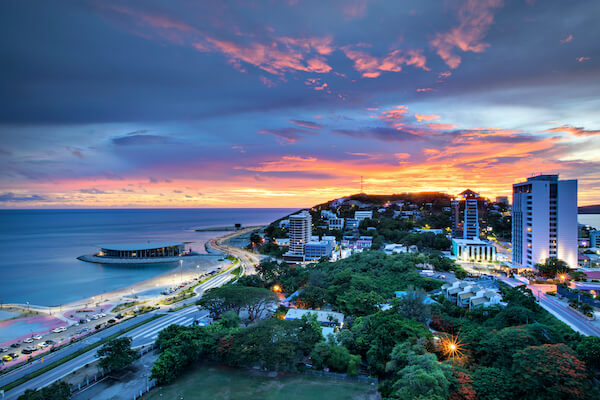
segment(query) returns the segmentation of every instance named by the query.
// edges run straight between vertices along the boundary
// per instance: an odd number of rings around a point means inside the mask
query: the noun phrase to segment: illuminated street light
[[[273,292],[280,293],[282,290],[280,286],[276,284],[276,285],[273,286],[272,289]]]
[[[443,339],[441,344],[444,355],[449,358],[462,357],[463,355],[463,346],[456,336],[450,336]]]

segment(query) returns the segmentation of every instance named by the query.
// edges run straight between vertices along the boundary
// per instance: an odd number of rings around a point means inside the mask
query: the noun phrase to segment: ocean
[[[245,226],[267,224],[294,211],[293,209],[102,209],[78,210],[0,210],[0,303],[26,303],[49,306],[60,305],[129,286],[162,274],[177,266],[172,264],[164,264],[137,266],[120,266],[89,263],[77,260],[78,255],[95,253],[99,244],[129,243],[169,241],[190,241],[192,250],[203,253],[205,241],[224,233],[216,232],[195,232],[197,228],[232,226],[237,222]]]

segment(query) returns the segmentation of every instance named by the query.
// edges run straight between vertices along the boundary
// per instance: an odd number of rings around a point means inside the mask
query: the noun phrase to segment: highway
[[[148,345],[154,342],[161,330],[172,324],[176,324],[188,326],[208,315],[207,310],[199,310],[195,305],[190,306],[173,312],[168,312],[169,307],[164,307],[160,309],[131,319],[100,332],[80,342],[68,346],[44,358],[43,362],[39,360],[0,377],[0,387],[31,373],[48,364],[64,357],[137,323],[148,319],[155,315],[162,315],[157,319],[122,335],[132,337],[132,347],[139,347]],[[4,399],[9,400],[16,399],[28,389],[37,389],[46,386],[80,368],[96,359],[97,347],[65,363],[6,392]],[[228,271],[210,279],[194,289],[198,296],[183,301],[172,307],[177,307],[195,302],[206,290],[220,286],[230,281],[234,277]]]
[[[600,337],[600,329],[593,325],[581,315],[567,306],[565,306],[556,301],[542,291],[534,285],[527,285],[538,299],[541,306],[556,317],[568,325],[573,329],[584,335]],[[500,280],[513,287],[524,284],[517,280],[509,278],[499,277]]]

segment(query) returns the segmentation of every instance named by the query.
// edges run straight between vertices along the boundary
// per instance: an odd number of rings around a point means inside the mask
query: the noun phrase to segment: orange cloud
[[[417,88],[416,91],[419,92],[428,92],[434,90],[431,88]]]
[[[441,117],[438,115],[430,115],[420,114],[416,114],[414,115],[418,122],[426,121],[430,121],[435,119],[439,119]]]
[[[565,125],[557,127],[548,129],[543,132],[567,132],[575,136],[591,136],[600,134],[600,130],[586,130],[582,127],[575,127],[568,125]]]
[[[464,52],[468,51],[478,53],[482,52],[490,45],[482,41],[494,19],[493,9],[503,6],[503,0],[467,0],[460,9],[458,15],[459,25],[444,33],[437,33],[434,38],[430,43],[436,50],[437,54],[441,57],[448,66],[453,69],[457,68],[461,62],[461,57],[453,52],[455,47]]]
[[[426,65],[426,58],[423,54],[423,51],[419,49],[410,49],[405,51],[399,50],[395,50],[391,52],[385,57],[379,58],[372,56],[364,51],[358,50],[350,46],[346,46],[342,48],[345,55],[354,62],[354,69],[361,72],[363,77],[368,78],[375,78],[380,76],[381,72],[398,72],[402,71],[402,65],[413,66],[427,71],[431,70]]]
[[[404,105],[398,105],[398,106],[383,112],[378,116],[380,120],[393,127],[397,128],[403,126],[402,122],[408,113],[408,107]]]

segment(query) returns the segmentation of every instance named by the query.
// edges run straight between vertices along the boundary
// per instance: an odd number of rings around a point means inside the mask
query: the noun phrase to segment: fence
[[[98,373],[87,377],[81,382],[76,385],[71,385],[70,390],[72,394],[84,390],[94,384],[101,381],[109,376],[103,370]],[[141,397],[142,395],[146,393],[156,385],[156,381],[150,381],[137,392],[132,395],[134,400]],[[139,352],[140,356],[148,353],[154,350],[155,348],[154,344],[146,347],[140,347]]]

